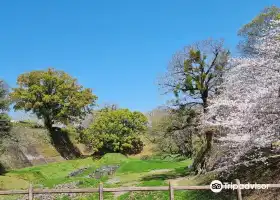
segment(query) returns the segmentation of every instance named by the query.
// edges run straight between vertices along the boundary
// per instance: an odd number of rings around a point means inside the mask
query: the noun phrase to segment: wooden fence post
[[[99,186],[99,200],[103,200],[103,183],[100,183]]]
[[[33,188],[31,183],[29,186],[28,194],[28,198],[29,200],[33,200]]]
[[[242,196],[240,186],[240,180],[239,179],[235,179],[236,184],[238,185],[237,192],[237,200],[242,200]]]
[[[174,200],[174,190],[172,186],[171,181],[169,183],[169,188],[170,200]]]

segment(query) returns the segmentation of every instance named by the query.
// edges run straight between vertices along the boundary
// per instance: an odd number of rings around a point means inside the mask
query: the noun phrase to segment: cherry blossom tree
[[[230,61],[231,68],[224,76],[224,80],[219,89],[219,95],[209,99],[209,104],[208,111],[203,117],[204,126],[208,127],[215,126],[220,134],[216,133],[214,140],[219,149],[225,153],[218,159],[214,165],[214,169],[223,169],[242,164],[250,165],[256,160],[261,160],[265,162],[269,156],[273,154],[271,147],[274,142],[280,140],[280,44],[280,21],[271,21],[268,26],[263,29],[257,39],[253,47],[256,53],[253,57],[247,58],[235,58]]]

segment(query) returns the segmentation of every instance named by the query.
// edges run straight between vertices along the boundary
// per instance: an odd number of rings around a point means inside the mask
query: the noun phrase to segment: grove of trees
[[[166,91],[174,93],[174,100],[169,108],[166,116],[157,121],[156,125],[150,130],[151,138],[157,138],[158,146],[161,147],[163,141],[169,138],[170,153],[179,153],[194,159],[193,168],[197,173],[213,170],[219,170],[226,169],[230,174],[231,170],[242,164],[251,165],[257,160],[261,160],[265,163],[274,153],[271,148],[279,139],[279,109],[280,85],[279,81],[280,63],[280,11],[278,7],[272,6],[265,9],[249,23],[243,26],[238,33],[241,38],[238,48],[242,57],[232,57],[219,40],[206,40],[192,44],[175,54],[171,61],[166,74],[160,82],[160,87]],[[189,119],[190,113],[194,113]],[[165,152],[168,148],[162,148]],[[183,146],[184,151],[180,150]]]
[[[62,151],[63,157],[69,158],[66,154],[70,153],[69,148],[77,155],[77,150],[71,142],[68,135],[65,135],[65,130],[70,134],[75,134],[79,137],[78,140],[82,142],[95,154],[103,154],[109,152],[119,152],[125,154],[136,154],[141,152],[144,145],[141,139],[141,135],[145,134],[147,127],[147,118],[141,112],[132,112],[127,109],[118,109],[115,105],[111,106],[107,106],[97,111],[93,110],[96,105],[97,96],[89,88],[85,88],[77,82],[77,80],[65,72],[55,70],[53,67],[48,69],[28,72],[20,75],[17,80],[18,87],[13,89],[8,95],[8,91],[1,81],[0,100],[1,118],[9,108],[10,104],[12,103],[14,110],[22,110],[28,113],[36,114],[37,118],[43,120],[45,126],[49,132],[54,144],[59,144],[59,149],[68,144],[67,152]],[[62,124],[67,126],[67,128],[59,131],[56,124]],[[87,127],[83,127],[86,118]],[[72,126],[75,124],[79,126]]]
[[[233,57],[224,45],[223,40],[207,39],[191,44],[174,54],[164,77],[160,81],[159,86],[165,92],[173,94],[173,101],[163,108],[159,108],[156,115],[149,115],[149,119],[142,113],[112,106],[107,106],[101,109],[95,110],[97,97],[90,89],[78,84],[77,80],[65,72],[51,69],[28,72],[20,75],[17,81],[18,87],[13,89],[8,96],[8,89],[2,80],[0,84],[0,118],[8,118],[5,114],[12,103],[15,110],[22,110],[35,114],[38,118],[43,120],[46,128],[52,132],[56,123],[69,124],[81,124],[86,116],[90,116],[86,126],[75,130],[78,134],[80,140],[95,154],[103,154],[109,152],[118,152],[126,155],[140,153],[144,146],[143,138],[147,137],[156,147],[157,153],[161,153],[178,155],[193,159],[193,168],[197,174],[212,170],[225,170],[229,172],[241,164],[252,165],[253,161],[260,160],[265,163],[276,151],[271,151],[271,147],[280,140],[279,132],[280,120],[280,11],[278,7],[273,6],[265,9],[249,23],[243,26],[238,33],[241,38],[238,48],[242,57]]]

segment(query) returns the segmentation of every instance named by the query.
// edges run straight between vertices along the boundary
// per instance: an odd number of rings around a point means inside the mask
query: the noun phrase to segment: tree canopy
[[[166,75],[163,79],[160,85],[169,91],[174,92],[177,99],[177,103],[181,105],[193,103],[197,104],[198,103],[202,104],[203,108],[206,110],[208,103],[208,99],[209,95],[215,91],[215,87],[221,80],[222,75],[228,61],[229,51],[224,48],[222,41],[217,41],[209,39],[210,40],[204,40],[188,46],[182,51],[176,53],[171,62]]]
[[[171,109],[165,110],[166,114],[161,116],[156,116],[151,118],[151,126],[149,129],[149,133],[148,137],[157,147],[157,151],[169,154],[179,154],[190,158],[193,154],[193,139],[195,135],[196,130],[195,130],[198,123],[198,116],[197,118],[198,113],[194,109],[182,107],[179,109]]]
[[[95,152],[117,152],[125,154],[135,154],[141,152],[143,148],[143,143],[140,138],[141,134],[145,132],[147,128],[147,119],[142,113],[138,112],[132,112],[127,109],[112,109],[104,108],[106,109],[101,109],[88,129],[85,130],[82,135],[82,140]]]
[[[248,56],[257,55],[258,52],[256,51],[255,46],[259,40],[257,39],[262,36],[267,28],[269,28],[269,26],[271,22],[271,20],[279,20],[280,18],[280,8],[279,8],[275,6],[271,6],[266,8],[258,15],[251,21],[243,26],[243,27],[239,30],[238,35],[244,38],[242,40],[239,45],[239,49],[243,54]]]
[[[73,78],[65,72],[56,70],[52,68],[45,70],[40,70],[22,74],[18,77],[17,81],[18,87],[12,89],[10,96],[15,105],[14,106],[14,110],[24,110],[27,112],[31,111],[36,114],[39,119],[43,119],[46,127],[47,128],[52,130],[53,124],[58,122],[66,124],[82,118],[90,111],[96,100],[97,96],[92,93],[91,89],[85,88],[77,83],[77,80]]]
[[[280,20],[271,20],[263,30],[261,35],[255,37],[256,42],[251,46],[258,56],[247,58],[237,58],[233,59],[235,66],[226,74],[221,93],[214,98],[209,108],[209,112],[205,116],[203,124],[218,127],[222,135],[216,134],[215,144],[226,153],[220,153],[219,159],[215,159],[215,168],[226,169],[227,173],[233,172],[235,166],[242,165],[246,160],[246,166],[254,165],[258,161],[265,165],[269,157],[280,152],[272,151],[272,147],[274,143],[279,142],[279,135],[280,113],[279,111],[280,103],[279,99],[280,95],[280,62],[279,58],[280,46]]]
[[[6,83],[2,80],[0,80],[0,119],[7,119],[9,118],[6,112],[9,110],[10,100],[9,102],[8,93],[8,88]]]

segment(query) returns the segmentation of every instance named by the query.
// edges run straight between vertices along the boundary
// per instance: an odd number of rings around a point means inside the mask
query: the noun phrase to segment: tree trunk
[[[204,134],[206,144],[202,147],[196,158],[195,158],[193,166],[196,174],[200,174],[206,171],[207,166],[207,161],[210,155],[209,152],[211,151],[212,143],[213,133],[212,131],[209,131],[205,132],[205,136]]]
[[[49,118],[51,117],[47,116],[45,117],[44,118],[44,124],[47,129],[51,132],[53,129],[53,121]]]
[[[207,97],[203,97],[205,98],[202,98],[203,102],[203,112],[206,113],[207,111],[208,104]]]

